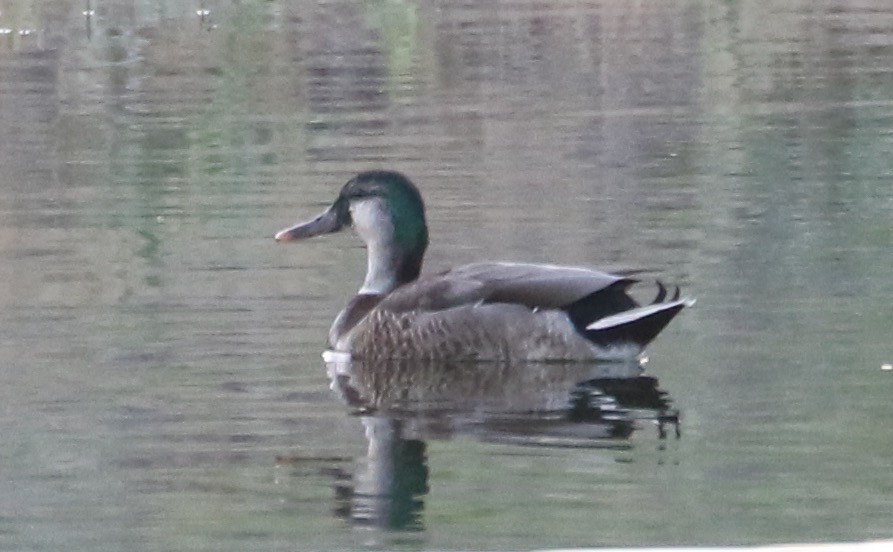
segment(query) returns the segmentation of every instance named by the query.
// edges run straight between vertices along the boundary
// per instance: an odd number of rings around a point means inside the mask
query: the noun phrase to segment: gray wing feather
[[[625,286],[632,284],[635,280],[585,268],[538,264],[498,262],[488,262],[460,266],[439,274],[424,277],[395,291],[382,301],[380,308],[397,311],[414,310],[438,310],[468,304],[483,302],[515,303],[533,308],[558,308],[566,306],[593,293],[618,283]]]

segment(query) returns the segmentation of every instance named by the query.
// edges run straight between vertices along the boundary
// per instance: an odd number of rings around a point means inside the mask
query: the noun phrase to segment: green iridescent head
[[[367,245],[369,257],[369,269],[364,289],[384,292],[397,285],[411,281],[418,277],[428,240],[424,203],[418,190],[412,182],[402,174],[392,171],[367,171],[359,174],[345,184],[331,207],[314,219],[283,230],[276,234],[276,241],[290,241],[338,231],[350,226]]]

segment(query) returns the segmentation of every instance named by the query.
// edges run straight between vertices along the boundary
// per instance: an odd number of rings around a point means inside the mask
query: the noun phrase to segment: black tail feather
[[[652,302],[652,304],[657,304],[663,302],[666,297],[667,292],[666,288],[662,282],[658,280],[657,283],[658,288],[658,292],[655,298]]]
[[[627,281],[620,281],[604,289],[589,295],[564,308],[575,326],[582,332],[586,326],[596,320],[638,307],[638,303],[626,293],[626,289],[629,285]]]
[[[655,338],[687,304],[683,302],[676,305],[618,325],[596,330],[586,330],[585,334],[589,340],[598,345],[604,347],[626,343],[631,343],[643,348]]]
[[[684,307],[691,305],[694,301],[680,300],[681,292],[679,286],[673,286],[672,298],[668,300],[669,290],[660,280],[656,282],[658,289],[654,301],[642,307],[626,291],[630,284],[629,280],[622,280],[589,295],[564,308],[577,330],[595,344],[604,347],[619,345],[633,345],[643,348],[655,338]],[[599,329],[587,329],[594,324]]]

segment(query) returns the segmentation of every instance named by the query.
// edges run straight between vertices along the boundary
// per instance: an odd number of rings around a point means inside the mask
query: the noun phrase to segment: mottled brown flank
[[[347,343],[339,343],[339,348],[348,349],[356,359],[375,360],[400,358],[407,359],[485,361],[502,360],[511,361],[534,360],[590,360],[596,358],[596,352],[590,343],[576,332],[565,313],[553,310],[536,312],[519,305],[503,304],[461,306],[433,312],[418,311],[396,312],[376,308],[350,332]]]

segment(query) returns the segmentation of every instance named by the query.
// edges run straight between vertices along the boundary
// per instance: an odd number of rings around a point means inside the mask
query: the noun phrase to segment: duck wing
[[[534,309],[546,309],[565,308],[602,291],[611,290],[621,294],[637,280],[585,268],[539,264],[499,262],[472,263],[443,272],[423,277],[397,289],[381,301],[378,308],[395,311],[420,310],[440,310],[463,305],[482,303],[505,303],[522,305]]]
[[[455,268],[448,272],[447,276],[480,282],[486,291],[486,301],[522,304],[532,308],[563,308],[597,292],[611,288],[625,289],[635,282],[636,280],[586,268],[543,264],[491,262],[470,264]]]

